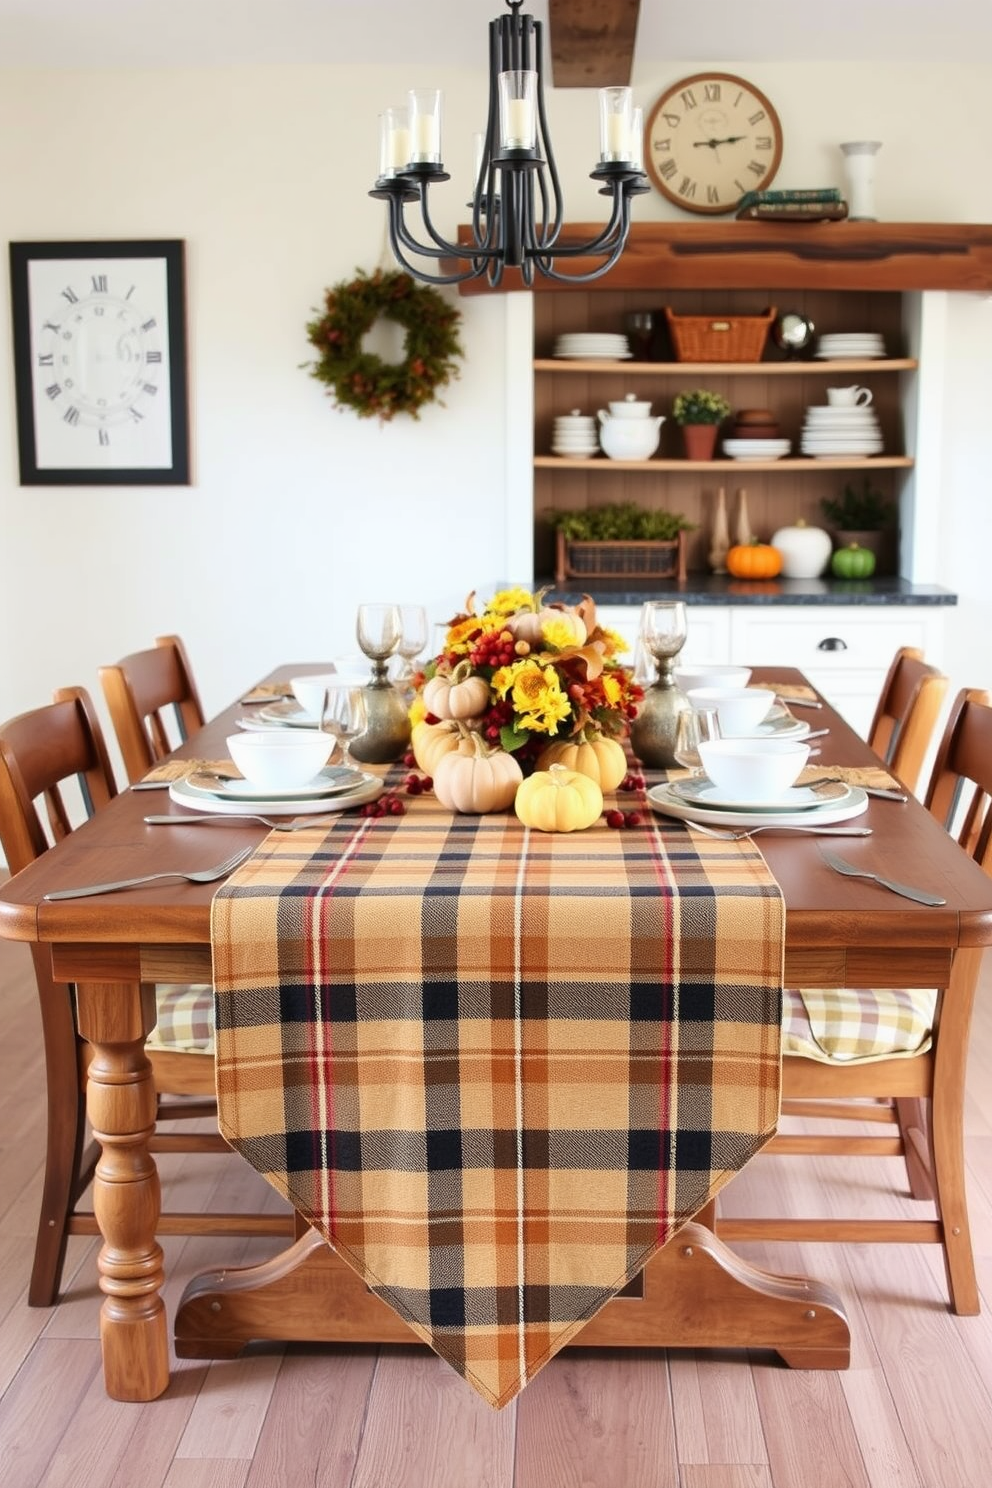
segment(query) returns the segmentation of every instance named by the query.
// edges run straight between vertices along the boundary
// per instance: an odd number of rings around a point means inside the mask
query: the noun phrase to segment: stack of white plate
[[[570,333],[559,336],[555,343],[553,356],[562,358],[600,360],[613,360],[630,359],[632,355],[627,337],[621,334],[605,333]]]
[[[815,358],[832,360],[881,358],[886,355],[884,340],[881,334],[873,332],[861,333],[833,333],[820,336],[815,354]]]
[[[738,439],[730,438],[724,440],[722,447],[725,454],[732,459],[743,461],[768,461],[777,460],[789,454],[791,450],[791,441],[787,439],[769,438]]]
[[[554,421],[551,446],[554,454],[560,457],[574,459],[587,459],[599,453],[598,428],[596,418],[585,416],[577,409],[567,415],[556,417]]]
[[[801,450],[803,454],[822,459],[839,459],[851,456],[860,457],[881,454],[883,447],[883,439],[873,407],[842,407],[815,405],[807,408],[801,436]]]

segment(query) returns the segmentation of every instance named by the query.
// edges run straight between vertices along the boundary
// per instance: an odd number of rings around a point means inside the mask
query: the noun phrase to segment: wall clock
[[[733,212],[745,192],[767,188],[776,173],[782,154],[782,126],[770,101],[752,84],[732,74],[707,72],[686,77],[668,88],[653,107],[645,125],[645,166],[656,187],[670,200],[687,211],[715,215]]]
[[[141,241],[10,243],[10,258],[20,480],[22,485],[189,484],[189,473],[183,242]]]

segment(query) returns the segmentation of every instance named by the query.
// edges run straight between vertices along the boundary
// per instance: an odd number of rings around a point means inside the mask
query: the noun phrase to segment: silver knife
[[[938,906],[946,904],[946,899],[923,890],[887,878],[868,870],[857,867],[828,849],[819,845],[819,850],[825,862],[836,871],[847,876],[861,878],[873,881],[899,895],[928,906]]]

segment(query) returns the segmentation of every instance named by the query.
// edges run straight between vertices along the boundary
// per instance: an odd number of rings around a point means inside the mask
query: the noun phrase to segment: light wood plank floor
[[[0,942],[0,980],[5,1031],[0,1050],[0,1483],[6,1488],[485,1488],[989,1488],[992,1472],[992,969],[986,973],[971,1064],[967,1112],[970,1198],[985,1312],[978,1318],[957,1319],[947,1311],[939,1253],[934,1248],[797,1246],[748,1247],[750,1257],[774,1269],[810,1272],[834,1286],[845,1300],[853,1330],[853,1367],[846,1373],[792,1373],[769,1355],[568,1351],[549,1365],[517,1401],[497,1415],[426,1349],[264,1347],[235,1362],[178,1362],[168,1394],[152,1405],[123,1405],[104,1398],[100,1368],[94,1240],[71,1241],[65,1298],[51,1312],[27,1308],[26,1289],[40,1183],[44,1118],[37,1010],[27,949]],[[819,1205],[827,1213],[875,1202],[883,1176],[892,1182],[891,1212],[909,1207],[900,1164],[759,1157],[727,1192],[727,1207],[742,1215],[764,1206]],[[266,1188],[238,1157],[162,1158],[163,1176],[174,1204],[233,1206]],[[271,1254],[276,1243],[166,1239],[169,1317],[188,1278],[202,1268]]]

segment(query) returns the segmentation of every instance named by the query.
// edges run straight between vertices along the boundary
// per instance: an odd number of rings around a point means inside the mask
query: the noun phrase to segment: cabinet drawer
[[[903,609],[867,616],[864,609],[829,608],[806,614],[790,609],[759,614],[736,611],[733,629],[733,661],[753,665],[790,665],[809,671],[825,672],[886,669],[900,646],[917,646],[926,652],[928,633],[926,619],[917,611]]]
[[[687,636],[685,645],[679,659],[694,664],[711,661],[726,662],[730,657],[730,617],[728,609],[688,605],[686,609],[687,621]],[[636,605],[626,606],[597,605],[597,616],[600,623],[622,635],[631,649],[622,658],[628,662],[632,661],[640,627],[641,607]]]

